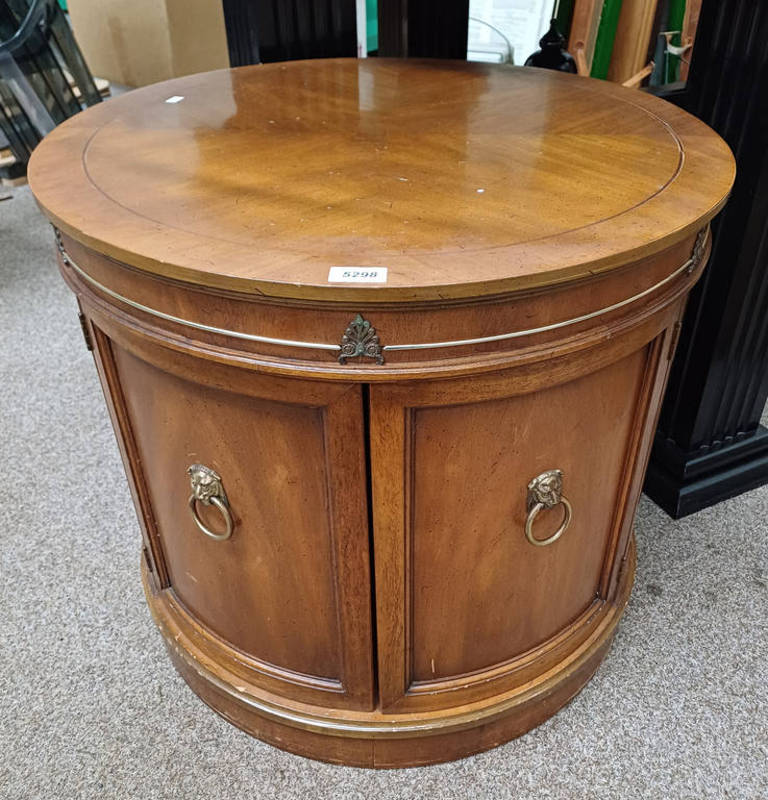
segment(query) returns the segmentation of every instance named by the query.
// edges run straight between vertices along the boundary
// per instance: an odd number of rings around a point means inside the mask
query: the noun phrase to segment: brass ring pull
[[[194,464],[187,468],[192,490],[188,503],[193,520],[201,532],[214,540],[221,541],[228,539],[232,534],[234,526],[227,498],[221,482],[221,478],[213,469],[201,464]],[[208,528],[199,517],[196,506],[198,501],[206,505],[214,505],[219,511],[224,519],[225,529],[223,533],[217,533]]]
[[[572,518],[572,507],[570,503],[562,494],[562,472],[558,470],[549,470],[534,478],[528,485],[528,491],[527,502],[528,514],[525,525],[525,532],[527,540],[534,546],[545,546],[553,543],[559,539],[569,526]],[[544,509],[549,509],[561,504],[564,506],[565,513],[563,521],[555,533],[544,539],[538,539],[534,537],[532,528],[537,515]]]

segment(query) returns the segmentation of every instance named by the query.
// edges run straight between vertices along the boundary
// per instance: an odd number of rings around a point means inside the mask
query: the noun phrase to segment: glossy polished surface
[[[191,76],[133,92],[83,113],[56,130],[36,152],[29,174],[37,198],[62,229],[94,249],[155,273],[233,289],[296,297],[299,284],[330,300],[356,289],[327,283],[330,266],[377,266],[389,269],[387,284],[364,287],[381,298],[436,297],[441,286],[448,295],[478,295],[552,282],[605,269],[662,249],[690,234],[690,221],[710,218],[724,201],[733,177],[733,159],[723,142],[697,120],[654,98],[603,83],[545,71],[458,63],[344,59],[274,64]]]
[[[142,528],[147,599],[175,664],[195,692],[236,726],[288,750],[337,763],[384,767],[437,763],[493,747],[538,725],[574,696],[597,668],[615,632],[634,577],[633,517],[686,296],[701,275],[711,244],[708,221],[728,192],[734,165],[721,140],[694,119],[652,98],[594,82],[538,71],[454,64],[368,61],[287,63],[196,76],[132,94],[59,128],[35,153],[32,186],[55,227],[62,276],[75,291],[116,431]],[[558,540],[538,547],[529,538],[531,480],[558,470],[571,523]],[[210,538],[190,513],[189,468],[200,463],[219,476],[234,530],[224,541]],[[388,284],[356,286],[327,284],[329,265],[387,265]],[[538,545],[562,525],[563,509],[537,510]],[[195,504],[205,526],[222,530],[217,509]]]

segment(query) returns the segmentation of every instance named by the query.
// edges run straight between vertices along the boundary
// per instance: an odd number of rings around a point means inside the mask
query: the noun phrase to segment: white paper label
[[[174,104],[179,102],[183,100],[185,96],[171,96],[165,100],[165,103]]]
[[[328,276],[328,282],[333,283],[386,283],[387,279],[387,268],[379,267],[341,267],[337,266],[330,268]]]

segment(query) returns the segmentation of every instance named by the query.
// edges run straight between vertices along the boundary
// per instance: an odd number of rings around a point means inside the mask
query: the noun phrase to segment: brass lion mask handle
[[[562,495],[563,474],[561,470],[556,469],[543,472],[528,483],[527,503],[528,513],[525,525],[525,532],[527,540],[534,546],[545,546],[553,543],[562,536],[570,524],[572,516],[572,508],[570,502]],[[562,523],[555,533],[544,539],[536,539],[533,534],[533,523],[540,512],[545,509],[551,509],[562,504],[565,513]]]
[[[194,522],[203,533],[214,540],[221,541],[230,538],[234,527],[228,501],[222,483],[221,477],[212,469],[202,464],[191,464],[186,471],[190,478],[192,493],[189,498],[188,504]],[[214,505],[221,514],[225,523],[225,530],[221,533],[217,533],[208,528],[199,517],[196,505],[199,502],[205,505]]]

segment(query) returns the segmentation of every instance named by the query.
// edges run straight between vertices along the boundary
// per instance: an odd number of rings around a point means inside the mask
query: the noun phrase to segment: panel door
[[[145,524],[156,532],[154,560],[167,588],[196,621],[250,668],[249,680],[294,699],[341,707],[370,708],[373,702],[372,647],[363,413],[360,386],[277,378],[143,345],[138,354],[99,333],[96,340],[114,404],[122,406],[121,435],[132,441],[134,481],[143,486]],[[188,466],[202,463],[220,475],[234,522],[234,533],[225,541],[212,540],[195,525],[188,502],[191,494]],[[194,504],[204,524],[215,533],[225,531],[224,519],[214,505]]]
[[[545,655],[572,632],[585,627],[608,598],[611,569],[617,541],[638,491],[633,468],[642,432],[648,427],[648,410],[663,381],[659,365],[660,339],[586,375],[555,385],[545,366],[537,374],[511,372],[413,385],[371,387],[371,451],[374,515],[375,576],[380,690],[384,709],[438,708],[497,694],[522,682],[526,663]],[[557,541],[547,546],[533,546],[525,536],[528,483],[539,474],[555,468],[563,472],[563,493],[572,506],[572,523]],[[554,534],[565,515],[560,506],[539,512],[531,532],[539,540]]]

